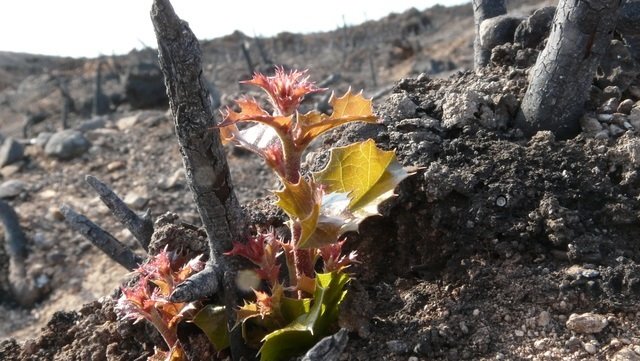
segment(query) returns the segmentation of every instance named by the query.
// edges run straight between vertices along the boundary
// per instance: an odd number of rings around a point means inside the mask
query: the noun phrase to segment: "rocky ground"
[[[347,243],[361,254],[362,263],[352,269],[356,277],[341,315],[341,325],[352,332],[343,360],[489,360],[640,360],[640,179],[636,171],[640,166],[640,67],[618,39],[614,41],[595,81],[581,124],[582,132],[572,139],[560,140],[543,131],[528,139],[511,125],[527,84],[527,75],[541,45],[501,45],[493,50],[493,66],[476,72],[460,71],[441,79],[424,66],[469,67],[471,36],[470,7],[406,13],[350,29],[352,45],[340,45],[340,29],[332,36],[284,34],[264,41],[270,51],[286,59],[289,66],[311,67],[312,79],[324,79],[334,72],[331,64],[341,63],[341,79],[331,86],[380,89],[395,81],[391,94],[375,102],[382,125],[354,125],[326,135],[307,157],[306,168],[317,169],[326,161],[326,148],[371,137],[384,148],[396,149],[401,163],[421,169],[397,188],[398,196],[381,207],[382,216],[366,221]],[[33,308],[22,308],[10,297],[7,276],[0,276],[0,360],[144,360],[160,342],[145,324],[133,325],[116,319],[111,298],[127,273],[66,226],[56,206],[66,202],[142,254],[130,233],[117,224],[82,177],[90,173],[111,186],[134,210],[150,209],[154,219],[167,211],[175,212],[183,222],[200,223],[184,180],[170,116],[163,108],[143,111],[123,85],[133,81],[111,75],[114,69],[129,67],[150,55],[145,52],[105,60],[103,88],[109,110],[102,117],[90,117],[96,60],[68,61],[64,69],[49,59],[49,72],[14,77],[0,94],[2,109],[1,133],[21,137],[23,115],[46,113],[45,119],[27,128],[27,138],[2,142],[7,154],[23,154],[1,168],[0,197],[15,207],[28,238],[27,277],[36,283],[42,298]],[[263,200],[276,185],[274,177],[250,154],[229,150],[228,154],[237,193],[259,223],[279,222],[277,216]],[[239,92],[235,82],[244,76],[240,53],[220,50],[233,48],[244,36],[236,34],[202,45],[211,60],[206,70],[224,102]],[[75,105],[68,121],[76,131],[52,135],[61,125],[60,110],[63,97],[56,79],[64,79]],[[370,42],[377,44],[375,60],[380,69],[376,87],[366,65]],[[307,59],[331,43],[337,50],[320,56],[325,62]],[[395,31],[404,31],[409,47],[393,43]],[[511,2],[512,9],[531,10],[532,4]],[[0,264],[7,265],[7,256],[0,247]],[[425,48],[441,52],[425,58]],[[181,337],[190,337],[194,331],[183,328]],[[358,34],[368,28],[375,39]],[[453,19],[470,26],[452,26]],[[235,63],[233,71],[220,70]],[[254,45],[254,58],[261,58]]]

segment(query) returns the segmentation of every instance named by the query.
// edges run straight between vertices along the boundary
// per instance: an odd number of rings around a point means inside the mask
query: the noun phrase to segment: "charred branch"
[[[103,203],[109,208],[114,217],[130,231],[144,250],[148,251],[149,244],[153,233],[153,223],[148,209],[142,216],[139,216],[126,205],[109,187],[93,176],[87,175],[85,180],[98,194]]]
[[[30,307],[39,300],[45,290],[38,288],[33,279],[28,277],[25,262],[28,255],[27,245],[27,239],[20,225],[18,216],[14,209],[6,202],[0,200],[0,224],[4,227],[5,241],[5,251],[9,258],[9,272],[8,279],[10,286],[10,292],[13,299],[24,307]]]
[[[184,283],[172,295],[172,301],[185,301],[208,297],[222,289],[230,328],[235,324],[235,310],[241,301],[236,289],[235,278],[239,265],[238,261],[230,257],[223,257],[223,253],[231,249],[232,241],[245,241],[246,221],[234,191],[225,153],[221,143],[218,129],[212,128],[214,119],[207,83],[203,75],[201,53],[198,40],[187,24],[176,15],[169,0],[154,0],[151,15],[158,43],[159,61],[164,77],[180,149],[186,173],[187,183],[192,193],[210,243],[210,259],[204,270]],[[231,331],[231,350],[233,358],[237,360],[244,358],[248,360],[255,358],[255,350],[248,349],[244,344],[238,327]]]
[[[248,46],[246,42],[242,42],[241,45],[241,50],[247,66],[247,69],[250,74],[254,72],[255,68],[255,67],[251,58],[251,57]]]
[[[473,8],[475,29],[474,48],[474,68],[482,67],[488,65],[491,55],[491,49],[483,44],[480,34],[480,26],[483,21],[487,19],[506,14],[506,9],[505,0],[473,0],[472,3]]]
[[[18,216],[13,208],[7,202],[0,200],[0,223],[3,225],[5,234],[5,248],[8,255],[11,259],[15,259],[24,262],[27,256],[26,237],[19,223]]]
[[[530,83],[522,102],[520,111],[516,119],[516,126],[520,127],[526,134],[531,135],[540,130],[550,130],[559,138],[567,138],[577,134],[580,128],[579,123],[593,78],[602,57],[609,47],[616,21],[620,0],[601,0],[585,1],[561,0],[557,8],[551,32],[545,48],[539,55],[535,65],[530,72]]]
[[[267,53],[267,52],[261,38],[257,36],[254,36],[254,42],[257,48],[262,61],[264,65],[271,65],[275,63],[271,60],[271,59]]]
[[[66,222],[72,229],[81,234],[94,245],[112,259],[130,271],[136,269],[143,260],[113,236],[84,216],[75,212],[72,208],[67,205],[61,205],[60,210],[64,217]]]

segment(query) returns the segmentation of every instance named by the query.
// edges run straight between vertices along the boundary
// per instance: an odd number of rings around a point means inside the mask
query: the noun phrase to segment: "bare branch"
[[[98,194],[103,203],[110,209],[114,217],[130,231],[144,250],[148,252],[148,248],[153,232],[153,223],[150,216],[149,211],[145,212],[141,217],[131,210],[126,205],[109,187],[93,176],[87,175],[85,180]]]
[[[588,96],[592,81],[602,57],[606,53],[613,35],[620,1],[616,0],[605,0],[583,1],[561,0],[558,5],[550,34],[545,47],[538,57],[535,66],[529,70],[530,83],[516,118],[515,125],[523,130],[526,135],[531,135],[540,130],[550,130],[560,139],[565,139],[576,135],[580,129],[579,120],[584,112],[584,103]]]
[[[5,239],[5,248],[6,252],[9,257],[8,278],[11,294],[14,300],[24,307],[30,307],[41,298],[45,290],[38,288],[32,279],[28,277],[25,262],[28,255],[26,244],[27,239],[20,225],[18,216],[13,208],[6,202],[0,200],[0,224],[4,227]]]
[[[72,208],[67,205],[61,205],[60,210],[69,226],[74,230],[78,232],[112,259],[130,271],[134,270],[143,260],[113,236],[84,216],[75,212]]]
[[[246,221],[234,191],[226,158],[217,129],[212,129],[214,117],[209,98],[207,83],[203,76],[201,54],[198,41],[186,22],[182,21],[175,13],[169,0],[153,0],[151,16],[158,42],[159,62],[164,75],[171,110],[174,118],[176,133],[186,172],[186,177],[210,243],[210,259],[205,269],[199,274],[191,278],[175,291],[171,301],[185,301],[208,297],[217,292],[222,284],[230,329],[235,323],[235,309],[241,302],[235,283],[235,276],[239,261],[229,257],[222,257],[223,253],[231,249],[232,241],[245,241]],[[256,353],[245,346],[238,328],[234,328],[230,336],[232,357],[236,360],[254,358]]]
[[[480,35],[480,26],[483,21],[487,19],[506,14],[506,5],[504,0],[473,0],[472,3],[474,15],[475,30],[474,47],[474,68],[477,68],[488,65],[491,54],[491,50],[485,46],[483,46]]]
[[[11,259],[18,259],[23,262],[27,258],[26,237],[20,225],[18,216],[13,208],[9,204],[4,201],[0,200],[0,222],[3,226],[5,231],[5,248],[8,255]]]

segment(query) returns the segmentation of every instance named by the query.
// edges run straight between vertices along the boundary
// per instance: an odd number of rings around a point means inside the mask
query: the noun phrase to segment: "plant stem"
[[[175,331],[168,328],[164,321],[159,314],[157,310],[154,309],[149,313],[151,318],[150,322],[154,325],[161,335],[169,348],[170,350],[174,346],[177,341],[177,335]]]
[[[283,156],[285,164],[285,172],[284,177],[286,181],[293,184],[297,184],[300,180],[300,176],[301,158],[302,153],[296,149],[294,145],[290,139],[289,141],[283,141]]]
[[[312,277],[313,271],[313,266],[311,263],[310,250],[298,248],[298,242],[300,238],[301,234],[301,228],[300,223],[294,222],[292,228],[292,236],[293,254],[295,269],[296,281],[296,285],[298,285],[300,280],[303,276]],[[298,298],[303,298],[303,291],[299,290],[298,293]]]

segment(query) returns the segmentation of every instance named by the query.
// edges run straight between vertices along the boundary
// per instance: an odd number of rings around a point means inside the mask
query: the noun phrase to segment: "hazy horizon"
[[[4,18],[0,23],[0,51],[74,57],[95,57],[101,55],[122,54],[147,46],[156,47],[156,41],[149,15],[152,0],[113,0],[109,1],[93,0],[22,0],[5,5],[2,11]],[[216,3],[212,1],[175,0],[171,1],[177,14],[189,23],[191,28],[199,39],[211,39],[230,34],[237,30],[249,35],[272,36],[284,31],[296,33],[308,33],[334,30],[345,22],[350,26],[369,20],[377,20],[391,13],[401,13],[413,7],[422,10],[438,4],[449,6],[467,3],[471,0],[396,0],[392,2],[383,2],[373,5],[362,0],[341,1],[337,0],[326,0],[322,2],[305,3],[304,7],[291,0],[265,2],[258,1],[230,2]]]

